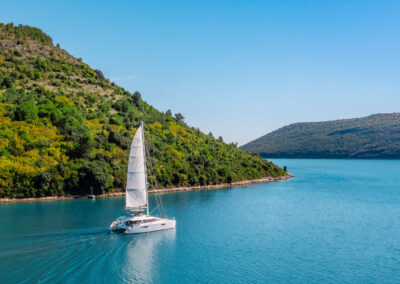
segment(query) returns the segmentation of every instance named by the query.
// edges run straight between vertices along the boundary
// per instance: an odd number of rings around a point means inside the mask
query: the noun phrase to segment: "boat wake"
[[[0,275],[7,275],[7,279],[20,283],[43,282],[88,282],[92,279],[97,279],[99,274],[103,274],[103,279],[112,282],[126,282],[151,280],[153,255],[159,244],[164,242],[173,243],[175,239],[175,230],[164,231],[157,234],[150,234],[129,236],[122,238],[102,227],[88,230],[77,229],[25,235],[21,236],[14,234],[1,239],[0,246],[0,261],[2,265],[0,269]],[[28,266],[30,271],[28,278],[22,271],[27,269]]]

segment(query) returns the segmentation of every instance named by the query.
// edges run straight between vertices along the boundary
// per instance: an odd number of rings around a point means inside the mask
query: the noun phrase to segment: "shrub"
[[[10,77],[7,77],[3,78],[3,79],[0,86],[3,87],[8,88],[12,88],[14,84],[14,79]]]
[[[28,101],[23,103],[16,109],[15,113],[15,117],[17,120],[24,121],[31,123],[34,123],[38,118],[38,113],[39,111],[37,105],[32,101]]]
[[[96,74],[98,79],[102,80],[106,79],[105,78],[103,74],[102,71],[95,69],[94,71]]]

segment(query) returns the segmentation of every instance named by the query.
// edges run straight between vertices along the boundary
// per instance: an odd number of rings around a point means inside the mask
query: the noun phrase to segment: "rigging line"
[[[149,169],[150,169],[150,172],[154,178],[154,181],[152,178],[151,181],[150,181],[153,188],[156,188],[157,177],[156,174],[154,166],[153,167],[152,157],[149,152],[150,146],[150,142],[146,140],[145,142],[147,145],[147,147],[145,147],[146,155],[148,158],[147,164]],[[157,206],[153,211],[158,208],[158,211],[161,217],[165,218],[166,216],[163,204],[161,199],[159,195],[157,193],[155,197]]]
[[[155,207],[150,213],[150,215],[154,213],[154,210],[155,212],[158,208],[159,207]]]

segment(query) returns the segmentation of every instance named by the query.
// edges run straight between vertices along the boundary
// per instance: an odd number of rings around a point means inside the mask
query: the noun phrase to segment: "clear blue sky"
[[[66,50],[103,72],[107,76],[130,91],[140,90],[144,99],[162,111],[169,109],[184,114],[188,123],[206,132],[212,131],[215,136],[221,135],[226,141],[242,144],[287,124],[302,121],[315,121],[364,116],[380,112],[400,112],[400,1],[231,1],[99,1],[22,1],[14,0],[1,2],[0,21],[33,25],[41,28]]]

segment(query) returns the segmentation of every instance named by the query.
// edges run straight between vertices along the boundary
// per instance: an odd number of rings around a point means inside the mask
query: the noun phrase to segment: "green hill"
[[[321,122],[299,123],[292,124],[279,129],[257,139],[241,147],[241,148],[252,152],[259,153],[263,156],[273,158],[279,157],[292,158],[391,158],[400,158],[400,113],[393,113],[391,114],[375,114],[367,117]]]
[[[185,124],[182,115],[160,112],[142,100],[140,93],[136,92],[132,94],[105,78],[101,71],[92,69],[80,59],[74,58],[58,45],[54,46],[51,38],[38,28],[0,24],[0,197],[35,197],[71,194],[88,194],[92,185],[96,194],[122,190],[125,186],[128,151],[132,138],[141,120],[145,122],[145,132],[151,159],[148,173],[150,184],[162,187],[205,185],[284,175],[283,170],[256,155],[251,155],[237,148],[235,144],[227,144]]]

